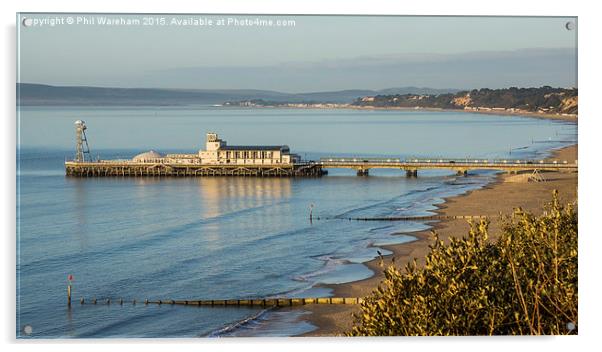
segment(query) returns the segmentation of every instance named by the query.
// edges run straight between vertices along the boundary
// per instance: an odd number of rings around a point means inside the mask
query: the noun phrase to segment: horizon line
[[[16,82],[16,85],[31,85],[46,86],[56,88],[95,88],[104,89],[159,90],[199,91],[257,91],[283,93],[294,95],[295,94],[321,93],[363,90],[376,92],[393,89],[413,88],[420,89],[445,90],[453,90],[459,92],[486,89],[509,89],[513,88],[522,89],[530,89],[548,87],[556,89],[578,89],[578,86],[555,86],[549,85],[517,86],[508,86],[493,88],[489,87],[469,88],[458,88],[446,87],[442,88],[426,86],[404,85],[376,89],[366,88],[350,88],[333,90],[315,91],[307,91],[293,92],[269,89],[249,88],[183,88],[161,87],[151,87],[131,86],[127,87],[115,86],[93,85],[66,85],[51,83]]]

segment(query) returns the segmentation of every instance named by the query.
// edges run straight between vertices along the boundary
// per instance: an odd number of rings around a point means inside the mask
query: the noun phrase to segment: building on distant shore
[[[227,164],[240,165],[288,165],[300,162],[300,157],[296,154],[291,154],[288,145],[262,146],[229,146],[225,140],[220,139],[216,133],[207,133],[206,138],[206,150],[200,150],[195,154],[168,154],[164,156],[156,151],[151,151],[139,154],[132,159],[133,162],[150,163],[167,163],[213,165]]]

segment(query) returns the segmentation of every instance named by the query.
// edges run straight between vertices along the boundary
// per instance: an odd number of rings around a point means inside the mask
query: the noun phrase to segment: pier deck
[[[149,176],[240,176],[263,177],[318,177],[327,173],[326,169],[335,168],[341,168],[354,169],[360,177],[368,175],[370,169],[386,168],[404,170],[409,177],[416,177],[418,170],[429,169],[444,169],[456,171],[460,174],[466,174],[471,170],[497,170],[515,173],[529,171],[554,171],[577,172],[578,168],[577,163],[569,163],[565,161],[521,160],[503,160],[459,159],[455,160],[443,159],[415,159],[407,160],[357,157],[359,158],[322,158],[318,161],[284,164],[214,164],[135,162],[127,160],[106,160],[92,162],[70,161],[65,162],[66,175],[78,177],[95,177],[128,176],[134,177]]]
[[[407,176],[417,176],[418,170],[429,169],[443,169],[456,171],[461,174],[465,174],[471,170],[497,170],[509,172],[540,171],[557,171],[576,172],[578,168],[576,163],[569,163],[565,161],[529,160],[517,160],[511,159],[499,160],[477,159],[412,159],[404,160],[393,158],[389,159],[383,158],[364,158],[360,157],[340,158],[321,158],[318,164],[325,168],[340,168],[355,169],[358,175],[368,175],[369,170],[379,168],[394,169],[398,169],[406,171]]]
[[[66,161],[65,166],[67,176],[84,177],[101,177],[122,176],[126,177],[157,176],[193,177],[198,176],[236,176],[269,177],[321,176],[324,172],[320,164],[310,163],[286,164],[251,164],[247,165],[233,164],[224,164],[212,165],[177,163],[149,163],[125,161],[106,161],[86,162]]]

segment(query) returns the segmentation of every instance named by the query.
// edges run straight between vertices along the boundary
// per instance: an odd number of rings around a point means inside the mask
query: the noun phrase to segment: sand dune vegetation
[[[355,316],[355,326],[347,334],[351,336],[434,335],[542,335],[578,334],[577,247],[577,212],[571,204],[563,206],[559,203],[558,194],[554,192],[553,199],[545,208],[541,217],[518,209],[504,220],[501,236],[494,242],[488,240],[488,224],[486,220],[472,224],[469,234],[461,238],[453,238],[446,244],[438,238],[431,247],[423,268],[419,268],[414,260],[402,270],[392,265],[385,269],[385,278],[379,287],[363,301],[360,312]]]

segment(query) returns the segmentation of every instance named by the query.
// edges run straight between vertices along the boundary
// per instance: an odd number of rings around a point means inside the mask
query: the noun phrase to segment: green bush
[[[437,237],[423,267],[419,268],[415,260],[406,266],[404,273],[392,265],[385,270],[385,278],[377,290],[364,299],[360,313],[355,316],[355,325],[348,334],[354,336],[415,335],[468,335],[577,334],[577,214],[570,204],[564,207],[559,204],[558,195],[554,192],[553,201],[545,207],[544,214],[538,217],[517,209],[512,216],[504,218],[501,236],[496,242],[488,241],[488,222],[472,223],[468,236],[460,239],[451,238],[450,243],[446,245]]]

